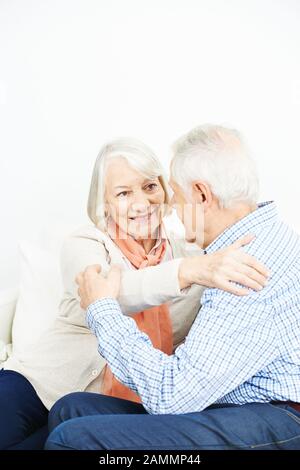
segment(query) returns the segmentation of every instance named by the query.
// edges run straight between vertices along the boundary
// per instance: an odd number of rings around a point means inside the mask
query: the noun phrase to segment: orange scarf
[[[134,314],[132,317],[141,331],[147,334],[151,341],[154,348],[159,349],[169,355],[171,355],[173,350],[173,340],[172,325],[168,305],[162,304]],[[159,264],[162,260],[165,254],[166,248],[166,240],[162,240],[160,244],[155,250],[154,254],[146,254],[144,248],[132,237],[126,234],[117,226],[111,227],[114,232],[114,242],[120,248],[122,252],[135,268],[138,269]],[[136,402],[141,403],[139,396],[126,386],[119,382],[113,374],[109,366],[105,366],[101,393],[107,395]]]

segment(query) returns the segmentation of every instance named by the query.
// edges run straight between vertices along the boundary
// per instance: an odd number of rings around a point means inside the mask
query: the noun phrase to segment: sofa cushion
[[[20,277],[19,296],[17,302],[15,315],[12,330],[12,336],[13,352],[20,360],[25,349],[38,339],[41,335],[51,324],[54,320],[58,312],[59,303],[62,296],[62,284],[61,280],[58,253],[44,249],[36,244],[28,241],[19,241],[20,265]]]

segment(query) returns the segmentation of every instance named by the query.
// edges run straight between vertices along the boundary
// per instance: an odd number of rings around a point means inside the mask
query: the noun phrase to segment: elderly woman
[[[140,398],[116,380],[105,361],[98,353],[96,338],[87,327],[85,321],[85,311],[81,308],[75,280],[77,274],[91,264],[98,264],[104,273],[108,271],[111,264],[122,265],[121,291],[118,297],[123,313],[133,316],[139,328],[148,334],[154,346],[169,354],[184,340],[199,310],[199,299],[204,286],[214,286],[243,296],[249,292],[234,285],[231,281],[259,290],[266,283],[267,271],[262,265],[238,248],[251,241],[249,237],[217,253],[204,256],[199,252],[186,250],[186,243],[168,233],[162,221],[169,210],[169,200],[168,189],[161,165],[151,150],[140,142],[129,139],[120,139],[103,146],[96,161],[91,183],[88,205],[88,214],[94,225],[79,229],[68,238],[63,245],[61,261],[64,291],[58,316],[54,324],[27,352],[20,362],[15,356],[9,358],[0,374],[0,449],[42,449],[47,433],[46,427],[48,410],[61,397],[74,391],[92,391],[138,402]]]

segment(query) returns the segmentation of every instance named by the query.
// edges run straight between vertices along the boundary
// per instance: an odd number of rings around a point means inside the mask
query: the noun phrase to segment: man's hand
[[[79,287],[77,292],[81,300],[80,307],[86,310],[91,303],[102,298],[108,297],[113,298],[117,298],[120,288],[121,271],[119,266],[112,266],[106,278],[101,273],[101,265],[91,265],[86,268],[84,272],[81,272],[77,275],[75,280]]]
[[[241,238],[228,247],[219,250],[213,253],[202,256],[197,256],[184,258],[181,262],[178,275],[180,287],[182,289],[189,286],[194,283],[209,287],[214,287],[236,295],[247,295],[251,293],[251,289],[255,291],[260,291],[266,284],[270,274],[267,268],[255,258],[244,252],[241,248],[251,242],[255,237],[251,234]],[[245,287],[238,287],[235,283],[240,284]]]

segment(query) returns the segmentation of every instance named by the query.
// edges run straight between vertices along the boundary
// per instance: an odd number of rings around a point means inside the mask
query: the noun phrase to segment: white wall
[[[33,238],[42,226],[52,226],[57,219],[73,227],[86,222],[86,202],[92,167],[100,146],[109,138],[122,135],[137,136],[153,147],[167,166],[170,143],[182,133],[203,122],[213,122],[235,126],[244,133],[258,162],[262,184],[261,199],[275,198],[283,218],[300,230],[299,200],[300,116],[300,2],[295,0],[12,0],[0,0],[0,198],[1,204],[0,287],[12,286],[18,279],[17,242],[19,238]]]

